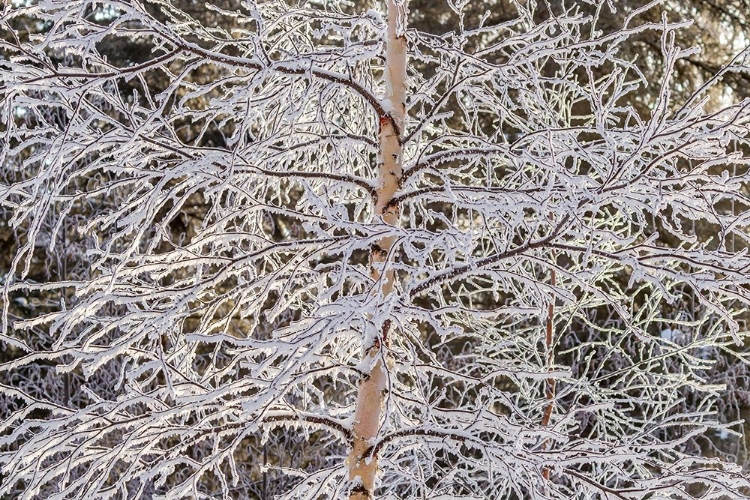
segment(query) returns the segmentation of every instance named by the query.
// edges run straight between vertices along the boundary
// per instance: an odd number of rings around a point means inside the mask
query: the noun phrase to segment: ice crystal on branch
[[[409,1],[389,0],[370,9],[345,2],[213,2],[204,13],[183,2],[46,0],[3,6],[1,27],[2,171],[0,202],[19,243],[4,281],[1,340],[12,355],[0,367],[0,494],[23,498],[540,498],[740,498],[750,485],[730,456],[708,457],[701,443],[707,433],[737,431],[717,418],[717,361],[742,355],[747,336],[742,315],[750,304],[747,197],[750,100],[709,106],[705,96],[729,72],[748,71],[745,51],[692,96],[676,98],[671,74],[693,50],[676,44],[674,34],[689,23],[646,20],[658,1],[626,13],[616,29],[600,20],[604,8],[564,7],[556,15],[520,1],[512,17],[464,15],[470,2],[447,2],[460,21],[455,31],[437,34],[409,27]],[[660,48],[663,81],[647,81],[636,61],[620,54],[633,37],[651,37]],[[648,114],[640,111],[645,88],[659,88]],[[59,260],[40,271],[45,251]]]

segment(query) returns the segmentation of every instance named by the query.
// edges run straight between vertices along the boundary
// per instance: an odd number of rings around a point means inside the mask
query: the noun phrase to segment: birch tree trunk
[[[402,173],[402,133],[405,119],[406,75],[406,39],[404,34],[408,0],[387,0],[388,25],[385,72],[386,94],[383,101],[386,114],[380,117],[379,143],[379,182],[376,194],[375,214],[391,225],[398,225],[399,211],[397,206],[391,203],[400,184]],[[377,456],[369,457],[368,452],[379,430],[387,378],[387,363],[384,357],[391,321],[385,321],[382,328],[381,337],[366,349],[371,371],[360,382],[353,429],[353,448],[348,460],[350,480],[357,482],[350,494],[350,500],[373,499],[378,465]],[[383,297],[387,296],[393,290],[395,279],[394,270],[381,271],[387,260],[393,244],[393,237],[386,237],[381,239],[371,252],[371,272]]]

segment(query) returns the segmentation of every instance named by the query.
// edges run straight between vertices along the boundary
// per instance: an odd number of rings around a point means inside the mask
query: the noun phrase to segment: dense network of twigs
[[[2,343],[16,358],[0,366],[0,496],[31,498],[260,498],[264,473],[290,477],[274,493],[289,499],[345,498],[351,489],[346,461],[359,382],[373,367],[362,353],[376,345],[388,376],[381,429],[368,452],[380,464],[378,498],[554,499],[741,498],[750,484],[728,456],[709,457],[699,442],[709,432],[737,429],[716,419],[716,401],[723,388],[707,375],[718,358],[732,352],[741,365],[747,330],[740,314],[750,305],[747,196],[750,101],[725,99],[720,107],[707,108],[707,95],[725,76],[750,70],[748,52],[741,53],[689,98],[673,99],[673,68],[694,52],[673,42],[685,23],[643,21],[659,2],[630,11],[617,29],[598,25],[604,1],[590,15],[572,6],[559,15],[537,16],[533,2],[513,2],[517,15],[511,20],[463,23],[463,2],[450,2],[461,29],[437,35],[403,26],[409,49],[408,118],[401,132],[404,152],[400,190],[391,202],[401,213],[396,226],[375,215],[378,181],[378,132],[394,106],[383,95],[384,14],[339,1],[247,1],[230,11],[206,4],[222,22],[206,25],[170,2],[41,0],[30,5],[3,4],[0,21],[3,34],[0,202],[18,236],[18,248],[3,284]],[[635,62],[619,55],[632,37],[652,37],[660,46],[664,81],[646,81]],[[74,262],[64,276],[33,276],[30,263],[44,247]],[[367,263],[387,236],[395,241],[379,270],[396,272],[395,290],[383,295]],[[139,43],[142,59],[119,67],[103,56],[103,46]],[[660,89],[648,116],[638,110],[638,97],[645,87]],[[41,296],[47,300],[19,317],[12,305]]]

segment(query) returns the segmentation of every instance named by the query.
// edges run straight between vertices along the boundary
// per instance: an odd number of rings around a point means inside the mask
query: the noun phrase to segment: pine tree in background
[[[663,17],[658,1],[616,14],[611,4],[537,6],[527,2],[448,2],[438,10],[456,23],[451,31],[433,32],[408,24],[431,16],[406,0],[388,0],[370,9],[343,1],[208,3],[205,11],[176,3],[52,1],[4,5],[2,13],[2,178],[0,202],[18,239],[4,284],[1,340],[11,355],[0,367],[0,495],[22,498],[490,498],[494,499],[741,498],[750,485],[731,455],[712,456],[701,443],[707,435],[739,429],[718,419],[717,402],[725,388],[714,383],[718,355],[744,367],[748,302],[747,196],[750,102],[738,92],[719,92],[721,80],[738,81],[750,70],[748,51],[737,53],[691,93],[671,76],[697,52],[676,42],[690,23]],[[57,273],[36,273],[35,261],[64,247]],[[632,40],[648,41],[659,57],[633,62]],[[113,47],[139,47],[127,64],[108,57]],[[646,78],[642,65],[654,65],[661,81]]]

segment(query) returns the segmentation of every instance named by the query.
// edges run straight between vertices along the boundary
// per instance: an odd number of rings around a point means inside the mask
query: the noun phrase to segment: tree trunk
[[[386,93],[383,103],[385,114],[380,117],[379,142],[380,146],[379,165],[379,183],[376,195],[375,215],[382,217],[385,222],[395,226],[399,221],[399,208],[390,204],[399,186],[402,174],[402,134],[405,118],[406,76],[406,39],[404,34],[408,0],[387,0],[387,11],[388,23],[385,73]],[[347,462],[349,469],[349,478],[357,484],[350,492],[350,500],[365,500],[373,498],[378,465],[376,456],[367,456],[373,441],[378,435],[387,380],[387,365],[384,355],[391,322],[386,320],[382,328],[381,337],[368,347],[366,355],[370,362],[371,370],[360,382],[353,429],[353,448]],[[387,296],[394,289],[395,273],[390,269],[383,275],[378,268],[386,262],[394,241],[391,236],[381,239],[371,253],[372,274],[383,296]]]
[[[552,366],[554,362],[554,325],[555,303],[555,297],[553,293],[550,298],[550,303],[548,307],[548,314],[546,324],[546,339],[547,361],[548,370],[552,370]],[[544,411],[542,421],[542,426],[547,427],[550,423],[554,408],[556,393],[556,383],[555,378],[551,377],[546,380],[546,393],[547,405]],[[550,283],[552,287],[556,287],[556,272],[554,268],[551,270]],[[546,466],[543,470],[543,476],[545,480],[550,480],[550,469]],[[545,443],[544,449],[547,449],[549,443]]]

